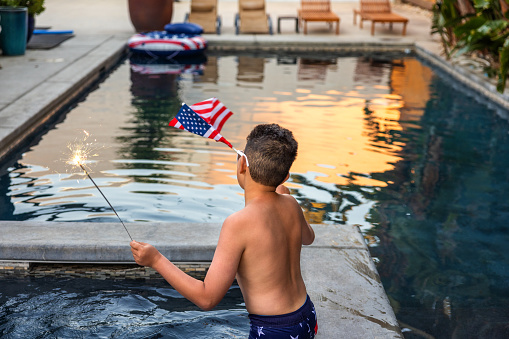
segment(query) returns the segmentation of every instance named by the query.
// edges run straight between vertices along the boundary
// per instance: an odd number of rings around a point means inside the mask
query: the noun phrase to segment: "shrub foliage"
[[[433,13],[432,33],[439,34],[447,57],[469,53],[474,53],[488,61],[489,65],[486,70],[488,74],[497,76],[497,90],[502,93],[505,89],[509,68],[509,0],[438,0],[434,6]]]

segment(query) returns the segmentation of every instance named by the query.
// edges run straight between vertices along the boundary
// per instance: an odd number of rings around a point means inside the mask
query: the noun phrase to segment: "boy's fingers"
[[[147,244],[146,243],[140,242],[133,240],[130,242],[130,246],[134,248],[138,248],[142,247]]]

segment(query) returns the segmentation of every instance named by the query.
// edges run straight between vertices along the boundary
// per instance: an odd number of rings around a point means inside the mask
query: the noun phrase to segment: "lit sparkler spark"
[[[95,149],[91,143],[85,143],[86,139],[89,137],[89,133],[87,131],[83,130],[86,136],[82,142],[78,142],[74,144],[69,144],[67,148],[71,151],[71,155],[67,163],[70,165],[75,166],[79,166],[84,172],[88,177],[97,189],[113,211],[123,226],[130,238],[133,240],[127,228],[123,222],[114,208],[99,187],[95,182],[85,167],[84,164],[87,159]],[[97,154],[92,155],[96,156]]]
[[[87,141],[90,135],[87,131],[83,130],[85,137],[81,140],[76,140],[75,143],[68,144],[67,147],[70,152],[70,156],[66,163],[72,166],[80,166],[85,165],[86,161],[91,157],[98,156],[96,152],[97,148],[92,142]]]

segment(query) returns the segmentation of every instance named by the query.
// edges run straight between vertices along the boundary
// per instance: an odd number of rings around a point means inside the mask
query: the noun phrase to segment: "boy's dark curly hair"
[[[283,183],[297,155],[298,144],[291,131],[276,124],[262,124],[255,127],[247,137],[247,143],[244,151],[249,161],[249,171],[252,179],[256,182],[266,186],[272,186],[276,187]]]

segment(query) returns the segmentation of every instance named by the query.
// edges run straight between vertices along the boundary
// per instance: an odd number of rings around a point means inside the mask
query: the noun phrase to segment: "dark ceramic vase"
[[[129,14],[134,27],[137,32],[144,32],[160,30],[164,30],[164,26],[169,23],[171,23],[173,8],[173,0],[128,0]]]

